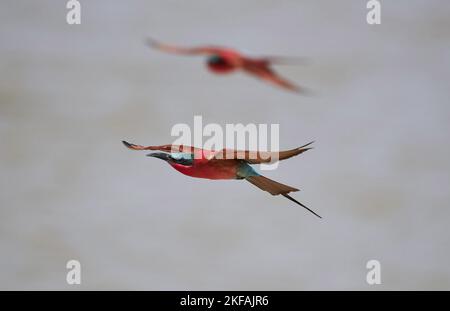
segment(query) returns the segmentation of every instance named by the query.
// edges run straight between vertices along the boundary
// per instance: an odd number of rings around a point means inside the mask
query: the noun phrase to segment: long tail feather
[[[260,175],[256,176],[249,176],[245,178],[248,181],[262,190],[270,193],[273,195],[282,195],[290,200],[306,209],[321,219],[322,217],[303,204],[299,202],[287,194],[291,192],[298,191],[298,189],[282,184]]]
[[[281,194],[285,197],[301,206],[319,218],[323,218],[322,217],[306,206],[293,198],[287,194]]]

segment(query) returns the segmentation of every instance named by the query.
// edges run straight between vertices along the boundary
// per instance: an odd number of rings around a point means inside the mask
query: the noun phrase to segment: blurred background
[[[241,1],[81,1],[81,25],[66,24],[66,1],[15,1],[0,2],[0,289],[253,290],[413,290],[450,289],[450,173],[450,98],[450,3],[446,1],[382,1],[381,25],[366,24],[366,1],[281,1],[267,0]],[[175,123],[193,124],[193,115],[202,115],[204,123],[280,123],[281,149],[297,147],[315,139],[315,149],[281,164],[276,171],[265,172],[266,176],[303,190],[292,195],[325,217],[320,220],[282,197],[273,197],[244,181],[212,181],[185,177],[162,162],[124,148],[121,139],[145,145],[171,143],[170,130]],[[204,66],[204,58],[173,56],[149,49],[143,42],[147,36],[178,45],[216,44],[235,48],[251,55],[278,55],[308,57],[309,65],[275,67],[285,77],[314,91],[313,97],[290,93],[239,73],[224,77],[212,75]],[[69,287],[66,282],[66,262],[72,258],[81,261],[82,285]],[[382,285],[369,286],[366,282],[366,262],[372,259],[380,260]]]

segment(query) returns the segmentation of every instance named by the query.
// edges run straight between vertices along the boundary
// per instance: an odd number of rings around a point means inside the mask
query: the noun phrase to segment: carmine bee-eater
[[[301,92],[302,88],[294,84],[279,76],[271,67],[272,64],[286,64],[295,61],[299,61],[290,58],[280,57],[261,57],[257,58],[245,56],[238,52],[232,49],[216,46],[203,46],[188,48],[164,44],[148,38],[147,42],[152,47],[165,52],[188,55],[202,55],[207,56],[207,66],[213,73],[220,74],[225,74],[233,72],[237,70],[241,70],[251,75],[288,90],[296,92]]]
[[[193,177],[217,180],[224,179],[236,179],[240,180],[245,179],[262,190],[266,191],[273,195],[282,195],[292,201],[303,207],[318,217],[321,218],[318,214],[287,194],[298,190],[298,189],[276,182],[257,173],[249,164],[271,163],[273,159],[284,160],[302,153],[310,149],[309,144],[291,150],[276,152],[260,152],[240,151],[225,149],[218,151],[214,151],[197,148],[189,146],[177,145],[145,146],[137,145],[122,141],[125,146],[134,150],[140,150],[163,151],[147,154],[147,156],[162,159],[175,169],[183,174]]]

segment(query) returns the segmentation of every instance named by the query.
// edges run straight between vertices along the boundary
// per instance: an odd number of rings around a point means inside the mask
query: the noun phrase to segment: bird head
[[[226,63],[226,60],[222,57],[218,55],[212,55],[208,57],[208,62],[212,64],[221,64]]]
[[[188,153],[163,153],[158,152],[154,153],[146,154],[148,155],[146,156],[158,158],[167,162],[172,165],[174,164],[178,164],[185,165],[185,166],[192,165],[193,161],[193,155]]]
[[[227,73],[235,70],[236,68],[226,59],[225,58],[218,55],[211,55],[207,60],[207,65],[210,70],[216,73]]]
[[[152,157],[158,158],[165,161],[169,161],[170,159],[170,154],[166,153],[162,153],[156,152],[158,153],[153,153],[147,154],[147,156]]]

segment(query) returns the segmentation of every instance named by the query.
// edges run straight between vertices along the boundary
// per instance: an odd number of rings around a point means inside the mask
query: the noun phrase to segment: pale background
[[[261,1],[82,1],[82,25],[67,26],[65,1],[10,1],[0,3],[0,289],[278,290],[450,289],[450,162],[450,84],[450,1],[382,1],[382,25],[367,26],[365,1]],[[195,114],[202,114],[205,123],[280,123],[282,148],[292,148],[315,139],[315,150],[285,162],[266,176],[302,189],[295,197],[325,216],[321,221],[282,197],[273,197],[242,181],[209,181],[184,177],[160,161],[125,149],[119,142],[124,139],[143,144],[171,143],[170,130],[175,123],[192,123]],[[167,42],[189,45],[211,43],[229,46],[257,55],[268,54],[308,57],[310,65],[277,67],[286,77],[315,91],[309,98],[285,92],[238,73],[228,77],[215,77],[204,68],[202,58],[175,57],[147,49],[142,40],[149,35]],[[365,264],[372,258],[382,262],[382,286],[367,286]],[[65,263],[70,259],[80,260],[82,267],[82,286],[67,286]]]

